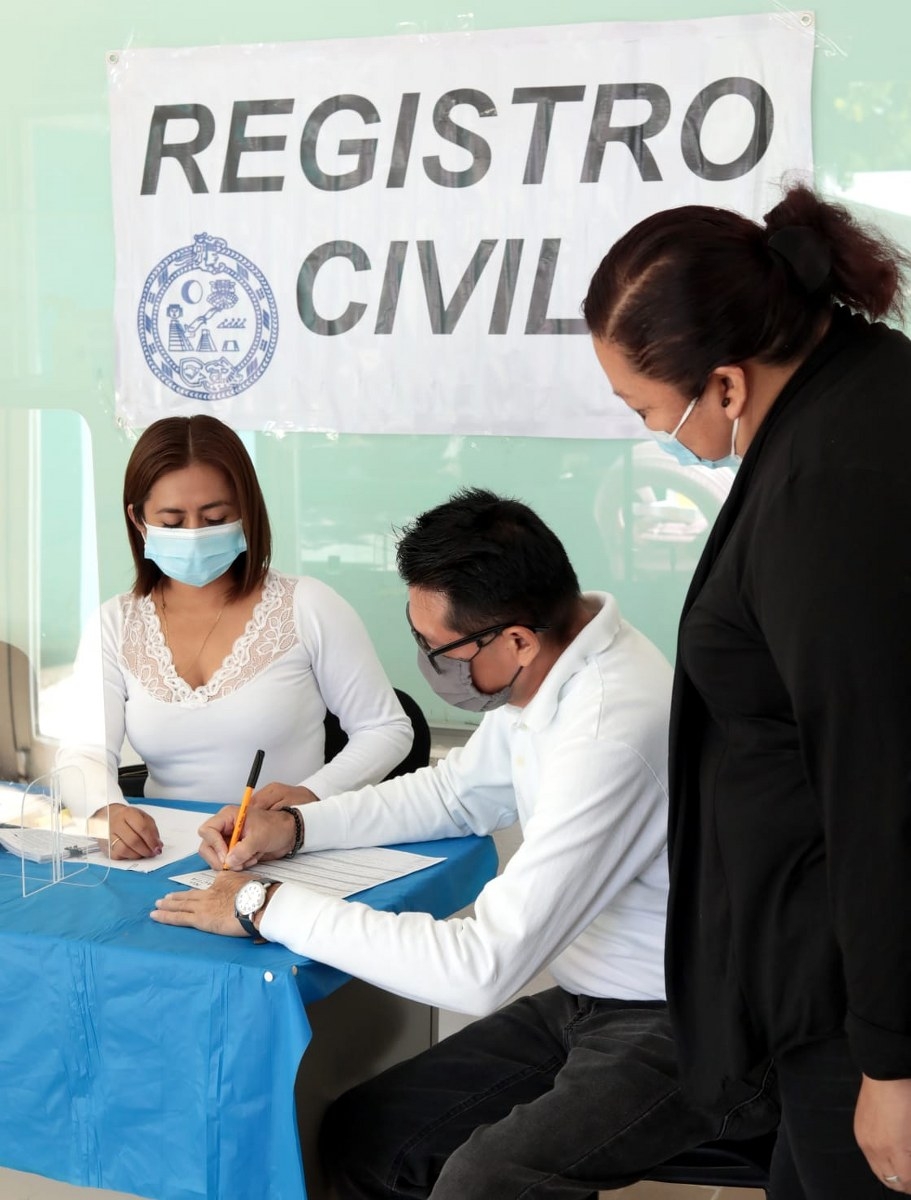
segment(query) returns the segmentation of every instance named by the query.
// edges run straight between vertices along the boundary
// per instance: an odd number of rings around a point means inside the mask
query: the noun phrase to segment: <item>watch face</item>
[[[251,880],[244,884],[235,895],[235,909],[238,914],[250,917],[263,906],[266,896],[266,888],[259,880]]]

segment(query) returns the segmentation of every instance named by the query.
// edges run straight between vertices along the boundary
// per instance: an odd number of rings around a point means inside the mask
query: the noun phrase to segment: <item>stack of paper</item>
[[[39,863],[51,862],[56,858],[83,857],[98,849],[98,842],[94,838],[54,831],[49,829],[17,828],[0,827],[0,846],[17,856]]]

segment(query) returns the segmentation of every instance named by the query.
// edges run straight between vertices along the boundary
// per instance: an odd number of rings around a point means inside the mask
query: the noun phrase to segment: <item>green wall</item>
[[[295,40],[603,20],[644,20],[785,11],[783,5],[750,0],[562,0],[473,0],[470,7],[441,0],[339,0],[323,6],[293,0],[186,4],[168,0],[86,0],[80,5],[49,0],[39,6],[9,5],[4,20],[5,69],[0,74],[2,161],[0,319],[1,406],[75,410],[92,431],[101,596],[126,589],[131,578],[119,502],[122,472],[133,441],[114,421],[112,298],[114,273],[105,52],[125,47]],[[629,618],[672,654],[677,613],[707,526],[723,497],[717,481],[674,471],[671,461],[645,443],[507,438],[381,437],[252,434],[246,439],[254,453],[276,530],[276,566],[322,576],[353,602],[368,623],[393,682],[415,693],[438,724],[459,715],[434,699],[418,676],[403,617],[404,592],[393,571],[394,528],[464,484],[484,484],[531,502],[564,539],[584,586],[612,590]],[[855,187],[871,215],[911,247],[911,187],[892,173],[911,172],[911,88],[907,64],[908,0],[819,0],[813,102],[814,143],[818,178],[823,186]],[[70,417],[62,426],[48,417],[43,438],[42,528],[45,541],[41,573],[44,593],[60,600],[44,606],[42,638],[53,660],[72,656],[80,618],[73,577],[80,550],[80,475]],[[15,456],[8,453],[3,522],[15,521]]]

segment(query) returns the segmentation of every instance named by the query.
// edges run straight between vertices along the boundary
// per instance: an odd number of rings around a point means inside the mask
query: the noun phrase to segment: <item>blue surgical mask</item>
[[[195,529],[171,528],[145,525],[145,558],[153,561],[168,578],[196,587],[203,587],[219,578],[247,548],[242,522],[238,520],[229,524]]]
[[[736,439],[739,422],[739,417],[732,422],[731,452],[722,458],[713,460],[700,457],[679,441],[677,434],[694,409],[699,397],[694,397],[690,402],[677,425],[671,432],[661,430],[651,431],[654,438],[664,451],[668,453],[684,466],[701,466],[712,469],[724,467],[736,470],[741,461],[741,456],[736,451]]]

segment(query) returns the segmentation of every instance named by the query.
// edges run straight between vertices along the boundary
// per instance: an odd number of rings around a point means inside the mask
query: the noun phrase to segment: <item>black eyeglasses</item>
[[[503,631],[517,625],[539,632],[546,630],[549,626],[528,626],[524,622],[514,621],[500,623],[470,634],[433,649],[424,636],[413,625],[410,619],[410,606],[406,604],[406,619],[416,643],[437,673],[442,673],[435,659],[468,644],[476,643],[478,648],[476,654],[488,645]]]

